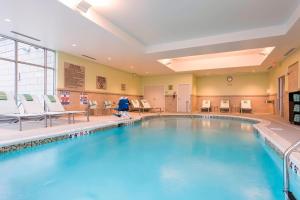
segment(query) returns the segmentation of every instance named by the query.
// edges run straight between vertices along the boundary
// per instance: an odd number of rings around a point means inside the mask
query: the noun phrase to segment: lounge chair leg
[[[46,114],[44,119],[45,121],[45,127],[47,127],[48,126],[47,121],[47,116]]]
[[[50,127],[52,127],[52,120],[51,115],[49,115]]]
[[[19,131],[22,131],[22,126],[21,117],[19,117],[18,121],[19,119]]]

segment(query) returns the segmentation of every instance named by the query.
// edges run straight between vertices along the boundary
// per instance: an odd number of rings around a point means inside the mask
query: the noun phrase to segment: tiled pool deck
[[[8,150],[19,149],[14,146],[16,145],[23,144],[21,148],[33,146],[58,140],[66,139],[71,137],[93,133],[95,130],[115,126],[122,123],[127,123],[128,120],[121,119],[115,116],[109,115],[111,116],[94,116],[90,117],[90,122],[86,122],[86,118],[82,116],[76,116],[76,124],[68,124],[67,119],[62,118],[53,120],[53,127],[43,128],[44,123],[43,121],[35,122],[23,122],[23,132],[18,131],[18,124],[10,124],[0,123],[0,146],[1,152],[4,152],[6,146],[15,147]],[[266,140],[269,143],[281,154],[291,145],[300,140],[300,127],[295,126],[283,121],[277,117],[272,115],[265,115],[245,114],[241,115],[235,114],[230,114],[210,113],[209,116],[230,116],[239,118],[240,117],[251,119],[255,119],[261,122],[255,125],[255,127]],[[133,120],[139,120],[142,118],[149,116],[158,116],[158,113],[145,113],[141,114],[135,113],[131,113]],[[291,157],[298,167],[300,166],[300,151],[293,153]],[[161,116],[174,115],[182,115],[177,113],[162,113]],[[203,115],[208,116],[207,113],[196,113],[192,115]]]

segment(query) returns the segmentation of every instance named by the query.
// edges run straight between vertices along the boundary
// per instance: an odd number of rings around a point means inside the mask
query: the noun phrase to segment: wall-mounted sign
[[[70,103],[70,91],[61,91],[60,94],[60,101],[62,105],[69,105]]]
[[[85,69],[84,67],[69,63],[65,62],[64,65],[64,82],[65,88],[69,89],[84,90],[85,88]]]
[[[121,91],[126,91],[126,84],[121,84]]]
[[[107,86],[106,78],[105,77],[97,76],[96,79],[96,87],[97,89],[101,89],[106,90]]]
[[[80,104],[88,104],[88,94],[87,94],[83,92],[80,94]]]

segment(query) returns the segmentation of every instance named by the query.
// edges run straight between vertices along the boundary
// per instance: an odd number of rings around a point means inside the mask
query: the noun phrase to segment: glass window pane
[[[11,62],[0,60],[0,91],[9,92],[7,93],[14,94],[15,86],[15,63],[13,62]]]
[[[47,67],[54,68],[55,68],[55,52],[48,50],[47,51]]]
[[[47,94],[52,95],[54,95],[54,85],[55,81],[53,80],[55,80],[54,73],[55,71],[52,69],[47,69]]]
[[[0,36],[0,57],[14,60],[15,58],[15,42],[13,40],[5,38]]]
[[[34,46],[18,42],[18,61],[21,61],[34,64],[40,65],[44,66],[44,49]]]
[[[44,68],[27,65],[22,64],[18,64],[18,93],[21,94],[29,94],[36,95],[40,98],[44,93]]]

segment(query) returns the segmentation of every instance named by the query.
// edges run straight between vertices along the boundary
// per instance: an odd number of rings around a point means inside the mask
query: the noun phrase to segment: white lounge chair
[[[63,113],[59,112],[46,112],[44,111],[44,107],[40,102],[38,97],[34,95],[26,94],[21,94],[23,95],[19,95],[20,100],[24,110],[24,113],[29,114],[37,114],[44,115],[46,116],[46,120],[45,122],[47,127],[47,118],[49,117],[50,122],[50,126],[52,126],[52,117],[56,117],[64,115]],[[69,121],[70,123],[70,118]]]
[[[98,108],[98,104],[96,100],[89,100],[88,106],[89,104],[89,109],[93,109],[94,110]]]
[[[89,114],[90,117],[91,113],[91,111],[93,115],[97,115],[96,112],[97,114],[98,106],[98,102],[95,100],[89,100],[88,103],[88,107],[87,111]]]
[[[70,124],[70,118],[72,115],[72,119],[73,123],[75,123],[75,119],[74,118],[75,114],[85,114],[87,117],[87,121],[89,121],[89,113],[86,111],[66,111],[60,102],[59,98],[57,96],[53,95],[43,95],[44,99],[47,109],[48,112],[52,112],[57,113],[64,114],[68,115],[69,121]]]
[[[135,99],[132,99],[131,102],[131,110],[136,110],[140,111],[142,108],[141,104],[140,104],[139,100]]]
[[[251,114],[252,111],[251,100],[241,100],[241,113],[246,112],[250,112]]]
[[[22,131],[22,121],[24,120],[28,120],[35,121],[43,119],[45,120],[45,125],[47,128],[46,117],[47,117],[45,114],[41,113],[21,113],[17,105],[13,96],[13,95],[4,92],[0,92],[0,114],[1,118],[4,118],[10,120],[14,120],[15,122],[19,122],[19,131]]]
[[[221,111],[225,112],[229,112],[230,110],[230,101],[227,99],[222,99],[220,102],[220,112],[223,112]]]
[[[202,104],[201,111],[205,111],[210,112],[211,108],[211,105],[210,100],[202,100]]]
[[[144,99],[140,100],[140,101],[142,105],[142,110],[145,111],[155,110],[159,110],[159,112],[161,112],[161,108],[155,108],[151,106],[149,102],[145,99]]]
[[[112,102],[109,100],[105,100],[103,106],[103,110],[109,112],[110,112],[114,109],[113,106]]]

